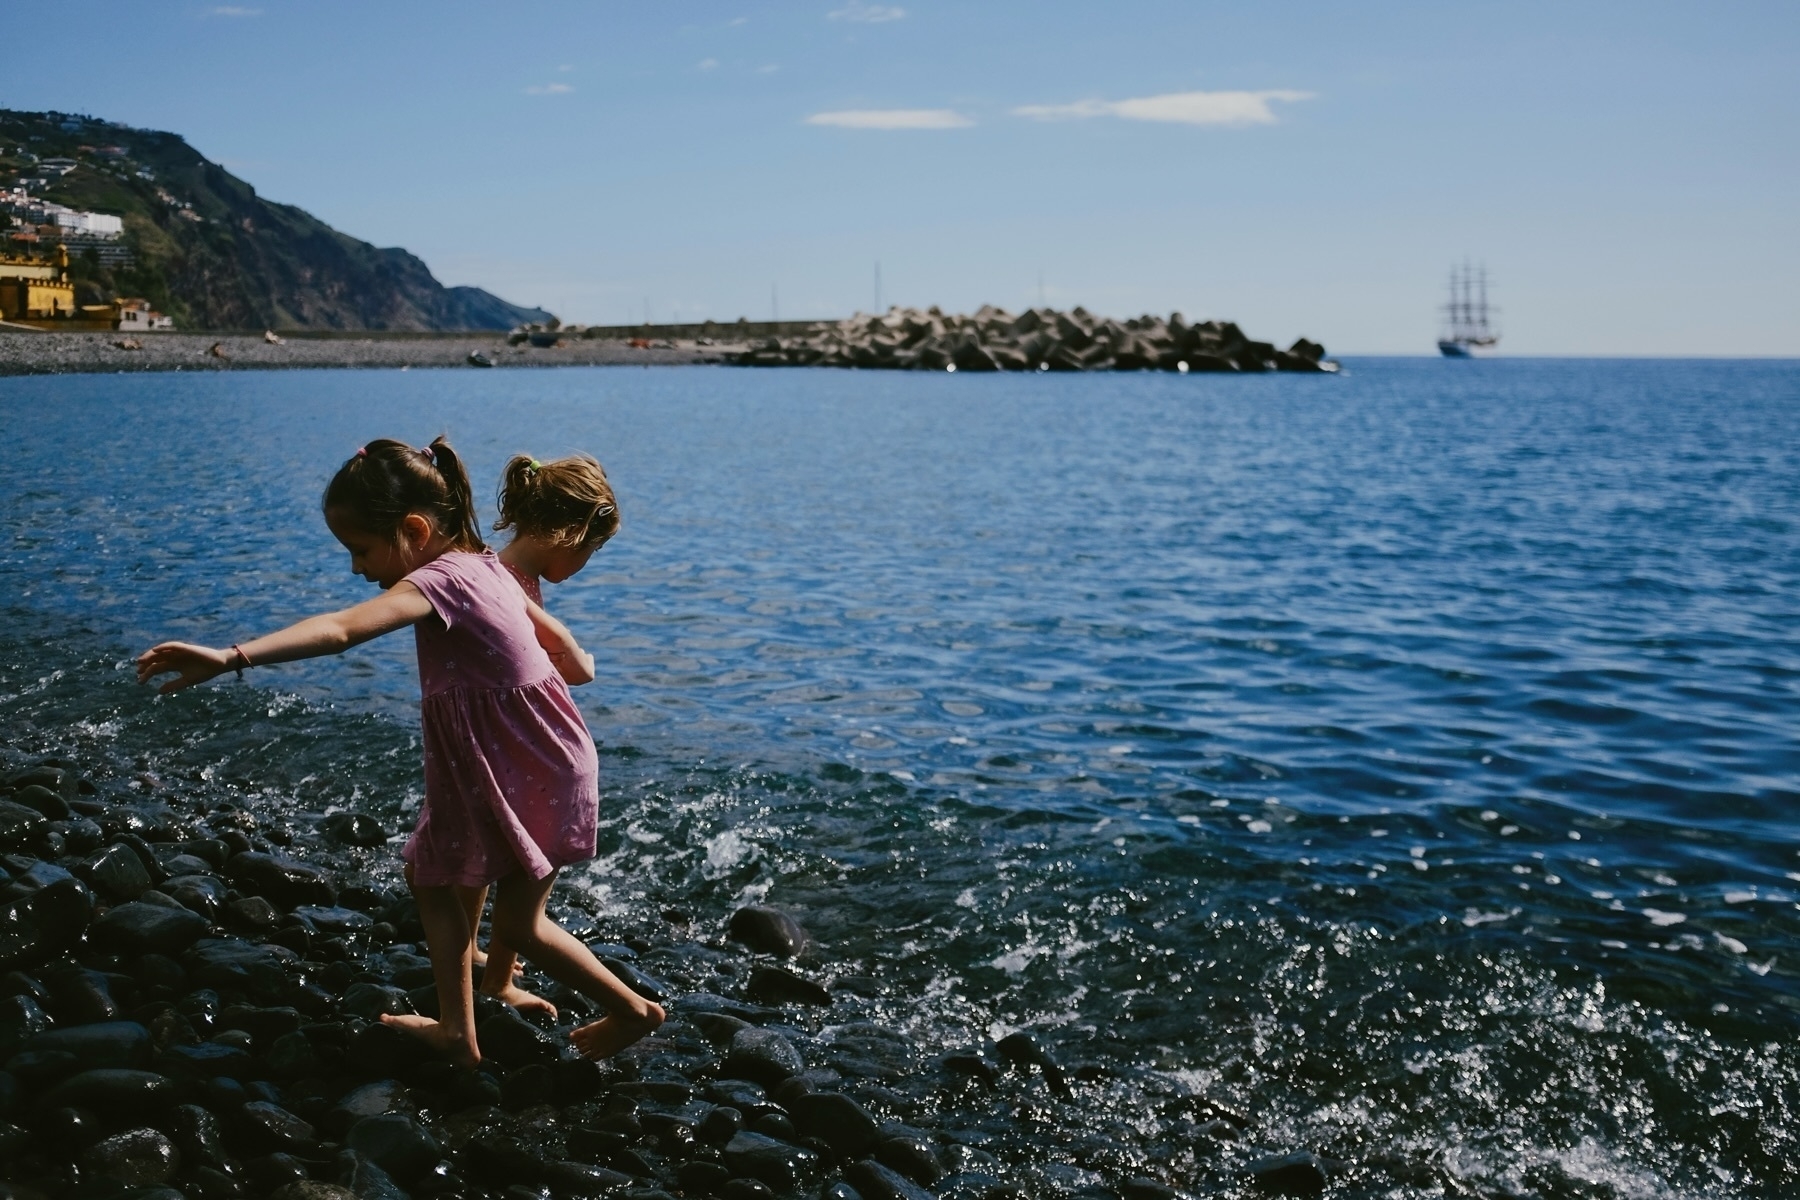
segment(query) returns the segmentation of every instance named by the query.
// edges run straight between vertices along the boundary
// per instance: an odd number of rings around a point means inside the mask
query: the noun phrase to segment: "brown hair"
[[[416,512],[428,517],[439,532],[451,538],[454,549],[478,552],[486,549],[478,530],[471,485],[459,457],[442,435],[423,450],[393,439],[378,439],[359,449],[335,474],[323,494],[322,509],[344,513],[357,527],[376,535],[394,539],[405,517]]]
[[[543,463],[527,455],[515,455],[504,468],[497,504],[500,516],[493,526],[494,530],[514,529],[520,534],[537,537],[559,546],[576,547],[599,544],[615,535],[621,526],[615,497],[601,464],[588,455],[578,454]]]

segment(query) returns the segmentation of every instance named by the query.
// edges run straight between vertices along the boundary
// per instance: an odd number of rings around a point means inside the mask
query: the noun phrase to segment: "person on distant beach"
[[[467,1067],[481,1061],[474,1023],[467,900],[471,890],[495,886],[494,935],[557,980],[597,1002],[606,1014],[570,1033],[585,1057],[606,1058],[654,1031],[664,1021],[664,1009],[634,993],[544,911],[559,868],[594,857],[598,811],[597,752],[567,687],[593,678],[593,661],[566,628],[531,601],[479,537],[469,480],[455,451],[441,437],[423,450],[385,438],[359,449],[334,475],[322,500],[326,525],[349,553],[351,571],[383,588],[383,595],[345,610],[310,617],[277,632],[223,650],[178,642],[159,643],[136,660],[140,683],[174,672],[159,691],[172,693],[231,670],[333,654],[410,625],[414,628],[422,687],[425,802],[403,854],[425,931],[440,1003],[439,1018],[387,1014],[382,1021],[416,1035]],[[488,973],[486,990],[517,1003],[509,971]]]
[[[592,456],[580,454],[545,462],[520,454],[507,461],[498,495],[499,518],[494,524],[495,531],[513,530],[513,539],[497,555],[534,605],[543,606],[541,582],[561,583],[579,572],[620,527],[616,500],[603,468]],[[522,1009],[540,1009],[555,1017],[555,1009],[543,999],[508,985],[517,959],[496,930],[485,955],[477,942],[471,945],[471,963],[483,971],[482,991],[507,1000]],[[481,887],[466,894],[466,910],[472,938],[478,930],[488,891]]]

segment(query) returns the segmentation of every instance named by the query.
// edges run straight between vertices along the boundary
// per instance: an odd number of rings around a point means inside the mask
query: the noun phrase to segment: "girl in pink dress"
[[[533,604],[543,606],[541,582],[561,583],[579,572],[620,527],[616,499],[601,465],[589,455],[578,454],[544,463],[527,455],[516,455],[505,465],[498,497],[499,517],[493,529],[513,531],[513,539],[498,555]],[[554,1019],[556,1010],[549,1003],[512,985],[516,956],[496,932],[484,956],[478,943],[471,946],[471,962],[482,971],[481,989],[522,1009],[544,1010]],[[465,896],[467,917],[472,932],[478,929],[488,892],[485,888],[470,890]]]
[[[224,649],[170,642],[153,647],[136,661],[139,681],[174,672],[159,690],[172,693],[232,670],[331,654],[409,625],[414,629],[420,669],[426,796],[417,825],[403,852],[426,934],[440,1005],[440,1017],[384,1016],[383,1020],[431,1042],[464,1066],[479,1062],[470,974],[469,892],[494,885],[494,935],[554,978],[599,1003],[606,1015],[571,1032],[576,1047],[589,1058],[608,1057],[658,1028],[665,1014],[606,970],[583,944],[548,918],[544,908],[558,869],[594,856],[598,804],[596,752],[567,687],[593,679],[593,662],[563,626],[530,600],[478,535],[468,477],[452,448],[441,437],[423,450],[390,439],[371,442],[343,465],[325,491],[326,525],[350,554],[350,570],[384,589],[382,595],[346,610],[310,617],[278,632]],[[503,999],[516,1000],[509,970],[489,973]]]

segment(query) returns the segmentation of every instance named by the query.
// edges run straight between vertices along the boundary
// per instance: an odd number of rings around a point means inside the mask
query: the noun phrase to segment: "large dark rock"
[[[649,975],[623,959],[603,955],[600,960],[603,966],[629,988],[641,996],[659,1004],[667,1001],[672,993],[670,986],[664,982]]]
[[[824,986],[781,967],[766,965],[760,965],[753,969],[745,985],[745,995],[758,1003],[776,1006],[786,1004],[803,1004],[827,1007],[832,1003],[830,993]]]
[[[484,1061],[489,1060],[501,1066],[521,1066],[536,1063],[551,1063],[557,1060],[559,1047],[555,1039],[511,1012],[494,1015],[480,1022],[477,1029],[477,1038]]]
[[[1330,1179],[1325,1161],[1310,1152],[1298,1152],[1286,1155],[1266,1157],[1251,1163],[1247,1169],[1250,1180],[1259,1191],[1275,1196],[1306,1198],[1322,1196]]]
[[[84,1171],[129,1187],[144,1187],[166,1183],[180,1167],[180,1155],[175,1145],[160,1132],[152,1128],[137,1128],[108,1137],[88,1149],[81,1158]]]
[[[39,1034],[24,1045],[25,1050],[33,1052],[66,1052],[74,1057],[78,1070],[113,1068],[146,1069],[150,1064],[153,1048],[149,1029],[136,1021],[113,1021],[51,1030]]]
[[[402,1185],[408,1185],[433,1167],[442,1156],[442,1149],[434,1137],[411,1115],[397,1111],[362,1118],[351,1127],[345,1142],[350,1148],[368,1157]]]
[[[832,1092],[815,1092],[798,1097],[789,1107],[795,1121],[804,1134],[821,1138],[840,1156],[847,1159],[861,1157],[871,1150],[880,1138],[879,1126],[874,1118],[860,1103],[848,1096]]]
[[[352,985],[343,995],[339,1006],[345,1016],[374,1021],[386,1014],[400,1015],[409,1014],[414,1010],[405,993],[401,988],[369,982],[359,982]]]
[[[938,1182],[944,1174],[943,1163],[929,1139],[919,1130],[902,1127],[890,1127],[885,1129],[876,1145],[874,1157],[882,1164],[892,1168],[915,1182],[928,1187]]]
[[[722,1067],[726,1075],[772,1086],[805,1070],[805,1062],[797,1049],[784,1037],[775,1031],[751,1026],[740,1031],[733,1037]]]
[[[353,1193],[360,1200],[410,1200],[409,1193],[401,1188],[385,1171],[366,1156],[353,1150],[343,1150],[335,1157],[332,1164],[335,1182]]]
[[[75,945],[85,932],[92,915],[92,898],[86,886],[65,872],[52,868],[60,877],[0,905],[0,971],[33,966],[49,961]],[[13,886],[18,887],[25,879],[15,879]]]
[[[97,946],[118,953],[153,953],[172,956],[178,956],[207,932],[209,925],[205,917],[186,908],[170,908],[160,905],[134,902],[119,905],[109,910],[94,922],[90,937]]]
[[[734,1176],[756,1179],[783,1193],[793,1190],[817,1170],[819,1158],[814,1151],[751,1132],[740,1132],[727,1143],[722,1152],[723,1162]]]
[[[289,858],[258,852],[245,852],[234,855],[225,865],[225,877],[244,891],[263,896],[279,907],[289,909],[299,905],[334,905],[336,900],[336,887],[330,875],[322,869]]]
[[[37,1035],[51,1028],[52,1022],[49,1016],[31,995],[15,994],[0,998],[0,1064],[20,1051],[21,1047]]]
[[[66,1107],[80,1108],[106,1113],[139,1114],[156,1111],[173,1098],[173,1083],[163,1075],[141,1070],[106,1068],[80,1072],[60,1082],[39,1100],[40,1107],[45,1110]]]
[[[864,1159],[847,1164],[843,1173],[845,1178],[865,1200],[937,1200],[931,1192],[880,1162]]]
[[[12,802],[31,809],[51,822],[69,820],[73,814],[67,800],[51,789],[38,784],[31,784],[22,788],[10,798]]]
[[[328,815],[319,824],[320,831],[333,840],[343,844],[366,847],[384,845],[389,835],[380,822],[367,814],[346,812],[339,812]]]
[[[46,968],[43,973],[43,982],[50,996],[49,1012],[61,1024],[81,1024],[114,1020],[121,1014],[121,1006],[111,992],[115,980],[129,984],[127,980],[63,962]]]
[[[26,848],[48,829],[49,821],[47,817],[34,809],[10,800],[0,800],[0,851],[18,851]]]
[[[374,924],[373,919],[364,913],[346,907],[316,905],[302,905],[294,908],[293,914],[317,932],[330,936],[369,930]]]
[[[158,890],[185,908],[209,921],[217,919],[227,899],[228,891],[223,881],[209,874],[195,874],[189,873],[172,877],[159,886]]]
[[[298,957],[286,950],[233,938],[204,938],[197,941],[184,955],[183,964],[196,984],[207,988],[241,991],[266,1002],[278,1002],[283,999],[288,986],[287,965]]]
[[[250,1154],[272,1154],[277,1153],[304,1154],[312,1150],[317,1143],[314,1126],[277,1104],[258,1100],[244,1104],[237,1115],[235,1125],[238,1140]]]
[[[756,951],[791,958],[800,955],[808,946],[810,939],[803,927],[788,913],[769,906],[745,906],[734,912],[728,924],[728,936]]]
[[[96,893],[112,902],[135,900],[153,885],[150,876],[137,852],[125,845],[113,844],[96,852],[74,868],[73,873],[93,888]]]
[[[182,1104],[174,1108],[170,1123],[170,1132],[185,1161],[190,1167],[202,1166],[219,1171],[228,1170],[229,1159],[220,1122],[212,1112],[200,1105]]]

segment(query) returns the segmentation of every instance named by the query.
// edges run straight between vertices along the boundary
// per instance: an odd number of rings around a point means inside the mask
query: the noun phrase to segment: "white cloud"
[[[844,7],[828,13],[828,19],[870,23],[881,23],[903,19],[907,12],[901,7],[868,3],[864,0],[850,0]]]
[[[252,17],[262,15],[262,9],[233,5],[217,6],[210,10],[211,15],[227,17]]]
[[[716,69],[719,65],[719,61],[715,58],[710,57],[700,61],[697,65],[697,69],[701,71],[710,71]]]
[[[750,18],[746,16],[740,16],[729,21],[726,26],[727,28],[740,27],[749,23]]]
[[[1014,115],[1044,120],[1083,119],[1101,117],[1207,126],[1244,126],[1274,124],[1279,119],[1270,107],[1270,101],[1297,102],[1313,98],[1313,93],[1290,90],[1263,90],[1172,93],[1117,101],[1086,100],[1064,105],[1035,105],[1013,108]]]
[[[886,110],[853,110],[816,113],[806,118],[806,124],[856,129],[894,130],[911,129],[945,129],[966,127],[975,124],[971,119],[949,109],[890,109]]]
[[[526,94],[535,95],[555,95],[572,93],[575,89],[572,85],[558,82],[539,86],[532,86],[525,89]]]

